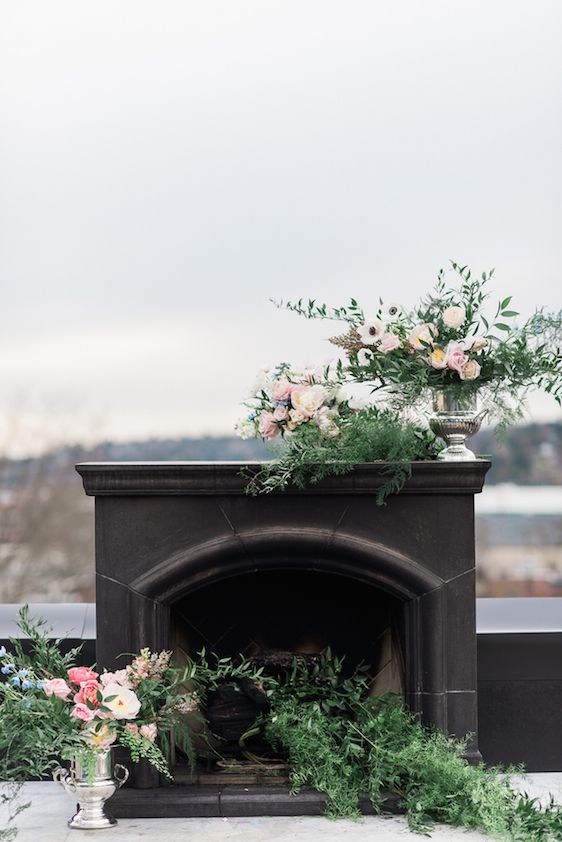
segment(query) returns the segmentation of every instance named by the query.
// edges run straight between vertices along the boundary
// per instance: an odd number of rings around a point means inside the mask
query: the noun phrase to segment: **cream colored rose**
[[[290,431],[295,431],[296,427],[305,422],[307,418],[303,413],[297,410],[293,409],[289,411],[289,420],[287,426]]]
[[[445,309],[443,313],[443,321],[446,327],[451,328],[458,328],[466,321],[466,313],[463,307],[452,306]]]
[[[437,331],[435,327],[431,322],[415,326],[408,336],[408,343],[416,350],[420,350],[432,344],[437,335]]]
[[[480,375],[481,367],[479,363],[474,360],[468,360],[462,367],[459,372],[460,379],[465,380],[474,380]]]
[[[485,337],[476,336],[471,346],[471,350],[475,352],[479,352],[488,346],[488,341]]]
[[[292,391],[291,398],[291,402],[295,410],[301,413],[306,417],[311,417],[320,407],[324,402],[328,395],[327,390],[322,386],[317,384],[312,386],[304,385],[296,386]]]
[[[138,715],[141,704],[135,693],[131,690],[116,683],[110,683],[103,688],[102,695],[102,706],[108,709],[115,719],[134,719]]]

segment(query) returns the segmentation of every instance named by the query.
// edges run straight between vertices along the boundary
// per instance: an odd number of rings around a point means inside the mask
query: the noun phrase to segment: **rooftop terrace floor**
[[[76,842],[83,835],[86,840],[105,840],[109,842],[156,839],[160,842],[185,842],[188,838],[202,842],[220,842],[234,840],[242,842],[316,842],[321,838],[329,842],[399,842],[426,838],[409,832],[404,817],[381,818],[369,816],[357,821],[341,820],[336,822],[316,817],[155,819],[121,820],[115,828],[81,834],[67,828],[66,823],[73,811],[73,800],[54,783],[25,783],[21,801],[32,801],[32,806],[17,818],[18,842]],[[557,801],[562,801],[562,773],[534,773],[521,781],[521,788],[534,796],[545,797],[551,792]],[[439,825],[431,836],[441,842],[465,841],[476,842],[491,838],[478,833]]]

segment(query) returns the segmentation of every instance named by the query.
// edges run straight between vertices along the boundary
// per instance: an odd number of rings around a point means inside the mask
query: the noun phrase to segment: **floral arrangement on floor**
[[[86,769],[93,768],[96,752],[107,750],[112,744],[129,748],[133,762],[145,757],[162,775],[170,777],[167,759],[169,732],[174,727],[175,739],[190,754],[190,731],[185,724],[185,714],[197,708],[197,695],[184,687],[192,676],[192,667],[180,669],[171,665],[169,652],[153,653],[144,648],[126,667],[115,672],[99,672],[88,667],[73,665],[79,649],[63,655],[57,642],[49,642],[44,621],[31,621],[26,607],[20,611],[19,625],[30,645],[30,651],[27,655],[18,639],[11,640],[11,651],[0,648],[0,672],[4,680],[0,683],[0,781],[23,781],[31,777],[42,778],[58,766],[58,758],[69,761],[79,758]]]
[[[384,305],[381,298],[374,313],[368,317],[354,298],[346,307],[332,308],[312,300],[307,303],[277,302],[276,306],[288,309],[310,319],[328,319],[347,323],[346,333],[332,337],[330,341],[345,352],[347,360],[340,370],[347,381],[371,383],[373,391],[383,390],[390,405],[401,411],[421,405],[431,390],[451,388],[459,398],[479,392],[489,417],[498,420],[502,426],[522,417],[526,392],[533,387],[551,393],[560,406],[562,402],[562,310],[556,314],[538,310],[521,326],[514,319],[520,314],[511,308],[511,295],[502,299],[491,310],[488,286],[495,270],[475,277],[468,267],[451,262],[451,270],[457,282],[447,286],[445,270],[440,270],[433,290],[411,310],[404,310],[396,303]]]
[[[251,752],[255,740],[263,751],[263,741],[288,764],[292,792],[308,786],[326,794],[326,811],[331,818],[359,816],[359,795],[367,795],[378,812],[384,812],[388,792],[395,794],[412,830],[426,834],[436,822],[482,830],[490,835],[518,842],[547,842],[562,838],[562,808],[551,800],[546,806],[518,791],[508,774],[499,775],[500,769],[469,765],[462,755],[467,743],[422,726],[397,695],[370,698],[368,667],[346,670],[343,658],[333,657],[328,649],[312,662],[296,656],[288,668],[271,675],[242,656],[235,658],[203,651],[182,670],[171,665],[169,653],[152,654],[145,648],[123,670],[110,674],[72,665],[78,650],[62,655],[58,641],[51,642],[44,622],[31,620],[24,608],[19,621],[31,641],[31,654],[25,655],[18,641],[12,641],[12,653],[1,649],[0,716],[0,774],[5,782],[43,776],[58,764],[56,755],[71,759],[100,751],[118,743],[131,749],[132,758],[143,756],[164,773],[164,754],[156,743],[172,725],[181,749],[189,741],[193,710],[198,711],[198,737],[208,695],[222,685],[251,684],[263,699],[254,726],[243,735],[245,751]],[[213,758],[224,761],[227,753],[217,736],[211,747]],[[0,839],[13,839],[16,831],[0,831]],[[186,693],[184,680],[196,689]],[[203,750],[200,755],[209,763],[209,752]],[[189,753],[192,765],[197,760],[194,750]],[[252,754],[254,762],[267,762]]]

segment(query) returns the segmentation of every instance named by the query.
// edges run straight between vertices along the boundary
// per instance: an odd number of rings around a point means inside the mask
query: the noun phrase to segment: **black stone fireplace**
[[[318,655],[328,647],[351,665],[367,662],[375,694],[389,689],[404,693],[409,706],[425,721],[457,735],[474,734],[468,754],[478,761],[474,571],[474,494],[480,492],[489,463],[481,460],[471,463],[416,463],[404,490],[377,508],[373,494],[382,482],[380,465],[360,465],[347,476],[330,479],[311,489],[254,498],[246,496],[238,463],[85,463],[77,466],[87,494],[96,496],[97,661],[108,668],[121,666],[118,656],[145,646],[193,655],[203,646],[222,655],[256,656],[273,651]],[[209,777],[189,783],[179,767],[175,785],[159,787],[157,778],[137,776],[137,787],[152,786],[149,798],[146,789],[127,787],[115,797],[116,816],[306,814],[323,812],[323,798],[314,792],[290,797],[286,788],[215,786]]]

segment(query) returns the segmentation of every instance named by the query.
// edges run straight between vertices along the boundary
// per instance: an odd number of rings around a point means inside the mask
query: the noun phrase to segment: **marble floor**
[[[20,814],[15,822],[18,828],[17,842],[75,842],[84,835],[88,842],[99,839],[108,842],[128,842],[153,839],[159,842],[218,842],[234,840],[241,842],[365,842],[399,842],[426,838],[410,833],[403,818],[366,817],[358,821],[341,820],[336,822],[317,817],[263,818],[159,819],[121,820],[117,826],[108,830],[83,832],[67,829],[66,822],[73,809],[72,799],[54,783],[26,783],[19,799],[24,802],[31,801],[31,807]],[[562,773],[531,774],[521,782],[521,788],[533,795],[547,797],[551,792],[558,801],[562,801]],[[479,833],[439,826],[431,836],[439,842],[459,840],[474,842],[488,838]],[[6,815],[0,807],[0,828],[5,826]]]

